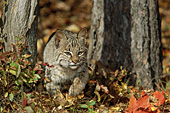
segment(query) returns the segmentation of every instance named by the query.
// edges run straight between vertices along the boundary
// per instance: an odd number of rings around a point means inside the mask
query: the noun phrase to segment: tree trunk
[[[120,66],[129,67],[132,63],[130,57],[130,31],[131,27],[130,18],[130,5],[129,0],[96,0],[98,1],[93,0],[92,18],[90,36],[90,43],[89,48],[88,59],[93,59],[97,61],[101,61],[106,67],[111,67],[112,69],[116,69],[120,67]],[[89,61],[90,65],[94,68],[95,65],[93,64]]]
[[[132,21],[131,40],[131,57],[134,64],[134,71],[136,72],[137,76],[139,79],[144,88],[153,88],[156,82],[159,85],[160,82],[158,78],[162,73],[162,54],[161,41],[160,22],[158,6],[158,1],[156,0],[131,0],[131,13]]]
[[[93,0],[92,17],[91,23],[90,38],[90,42],[88,54],[89,64],[92,68],[95,68],[95,64],[92,63],[91,60],[92,59],[96,61],[100,61],[105,66],[114,70],[118,69],[121,65],[125,68],[131,68],[136,74],[144,88],[153,88],[153,79],[158,79],[161,74],[162,70],[161,64],[162,62],[161,43],[159,17],[158,6],[155,1],[151,0],[146,1],[124,0]],[[138,43],[142,43],[139,45],[134,45]],[[135,23],[136,21],[141,23]],[[144,11],[140,13],[139,11]],[[155,15],[154,17],[150,15]],[[156,16],[158,18],[153,18]],[[147,52],[143,50],[148,50]],[[141,14],[145,13],[145,15]],[[143,57],[147,57],[147,59]],[[147,85],[151,85],[151,87]]]
[[[16,44],[17,42],[16,37],[23,37],[22,40],[22,42],[26,42],[26,43],[29,47],[26,53],[28,53],[32,55],[31,58],[32,66],[34,66],[36,62],[37,50],[37,34],[38,30],[37,29],[38,23],[38,19],[37,15],[38,11],[38,0],[8,0],[4,6],[3,11],[3,28],[2,32],[4,37],[5,35],[5,51],[13,50],[12,49],[11,44]]]

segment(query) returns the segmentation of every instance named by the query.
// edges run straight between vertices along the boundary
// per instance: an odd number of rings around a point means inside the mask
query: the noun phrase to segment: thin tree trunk
[[[92,68],[95,68],[95,64],[92,63],[91,60],[92,59],[97,61],[101,59],[103,49],[104,33],[104,0],[93,0],[92,3],[93,1],[92,5],[93,3],[92,12],[91,27],[89,39],[90,39],[88,54],[87,58],[90,60],[88,62],[89,64]]]
[[[32,65],[33,66],[34,66],[36,62],[37,50],[37,33],[38,19],[37,15],[38,11],[38,0],[7,0],[5,6],[4,4],[3,13],[3,30],[2,32],[5,37],[5,51],[13,50],[12,49],[11,44],[16,44],[17,42],[16,37],[23,37],[22,40],[24,42],[29,46],[28,50],[26,52],[32,55],[31,59]]]

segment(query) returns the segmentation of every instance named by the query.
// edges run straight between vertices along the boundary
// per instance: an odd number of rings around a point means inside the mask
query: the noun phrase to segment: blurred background
[[[91,14],[92,4],[92,0],[40,0],[40,4],[39,2],[40,7],[39,20],[39,24],[38,28],[39,28],[38,38],[39,38],[37,43],[38,53],[38,60],[42,60],[42,55],[43,49],[45,45],[48,40],[49,36],[57,29],[63,29],[68,30],[73,32],[77,32],[82,28],[86,27],[89,31],[90,25]]]
[[[159,2],[159,9],[161,20],[161,28],[162,36],[163,52],[163,57],[164,55],[163,59],[164,57],[163,62],[163,67],[164,71],[163,69],[164,74],[169,73],[170,63],[170,0],[158,0]]]

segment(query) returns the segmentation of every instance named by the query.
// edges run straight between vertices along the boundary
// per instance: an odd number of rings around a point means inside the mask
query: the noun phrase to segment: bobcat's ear
[[[88,29],[84,28],[80,30],[78,34],[78,39],[84,40],[83,41],[85,44],[86,42],[87,34],[87,30]]]
[[[59,30],[57,30],[55,36],[56,45],[58,46],[60,42],[62,39],[66,39],[66,36],[63,31]]]

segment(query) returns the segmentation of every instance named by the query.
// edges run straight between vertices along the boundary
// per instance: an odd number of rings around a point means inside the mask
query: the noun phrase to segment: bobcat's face
[[[69,44],[64,51],[63,54],[65,56],[65,60],[69,61],[68,62],[68,67],[72,69],[76,69],[81,66],[85,61],[86,63],[86,54],[87,56],[86,52],[87,53],[85,48],[81,47],[69,47]]]
[[[59,57],[59,63],[62,67],[69,68],[73,70],[75,70],[82,66],[85,62],[86,63],[87,52],[87,48],[85,42],[85,38],[87,37],[84,37],[85,34],[81,34],[81,30],[78,34],[72,34],[72,35],[66,32],[64,32],[65,37],[66,36],[60,43],[62,44],[59,44],[59,48],[62,52]],[[84,33],[84,31],[82,32]]]

